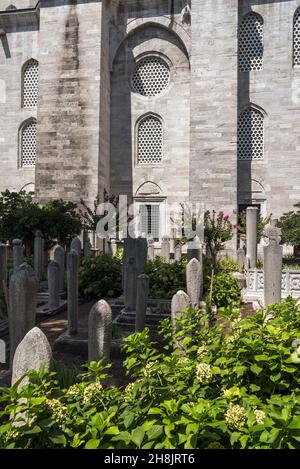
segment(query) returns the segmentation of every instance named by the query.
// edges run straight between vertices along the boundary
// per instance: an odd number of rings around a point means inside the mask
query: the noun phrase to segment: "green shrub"
[[[228,273],[235,272],[239,272],[241,269],[236,260],[232,258],[223,258],[225,259],[220,259],[217,263],[217,271],[220,272]]]
[[[218,273],[214,276],[212,294],[212,304],[216,305],[218,308],[231,306],[236,307],[240,306],[241,300],[241,294],[239,289],[237,280],[231,275],[226,273]],[[210,291],[207,291],[207,301],[209,302]]]
[[[79,291],[82,297],[89,299],[96,298],[115,297],[120,295],[122,291],[122,269],[120,260],[113,258],[106,254],[101,254],[94,258],[85,258],[83,265],[80,270],[79,281]]]
[[[201,449],[214,448],[237,449],[299,449],[300,406],[300,306],[289,297],[285,302],[239,321],[226,318],[230,333],[224,333],[224,324],[208,328],[206,317],[196,310],[188,308],[178,320],[176,337],[172,338],[170,321],[164,321],[161,332],[168,345],[163,352],[149,338],[149,329],[133,334],[124,340],[124,350],[127,356],[124,364],[131,381],[127,387],[104,387],[109,367],[101,363],[91,362],[84,373],[77,375],[76,383],[63,389],[57,373],[47,373],[43,370],[28,373],[31,382],[18,392],[18,382],[12,388],[3,388],[0,400],[6,407],[1,413],[0,448],[61,448],[142,449]],[[270,320],[270,313],[275,317]]]
[[[147,263],[146,272],[150,279],[150,297],[155,298],[170,298],[180,290],[186,290],[186,267],[187,261],[183,257],[181,261],[177,261],[171,264],[166,262],[161,258],[157,257],[154,261],[150,261]]]

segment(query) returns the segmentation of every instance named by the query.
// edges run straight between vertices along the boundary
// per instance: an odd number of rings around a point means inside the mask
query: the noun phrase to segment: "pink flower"
[[[229,220],[229,216],[227,215],[226,216],[225,215],[223,219],[225,220],[223,221],[228,221]]]

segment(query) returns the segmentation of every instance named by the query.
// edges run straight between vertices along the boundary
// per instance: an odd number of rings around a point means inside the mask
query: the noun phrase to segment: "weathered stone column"
[[[6,284],[7,280],[7,248],[8,250],[7,245],[0,243],[0,296],[1,294],[2,296],[4,283]]]
[[[84,257],[91,257],[91,251],[92,245],[90,239],[90,232],[86,230],[84,230],[83,235],[83,251]]]
[[[134,275],[133,269],[133,265],[135,266],[136,260],[135,262],[136,250],[136,239],[129,237],[124,238],[123,262],[123,270],[122,283],[124,294],[125,308],[126,310],[126,304],[131,303],[135,303],[135,299],[133,300],[129,300],[129,296],[130,296],[129,292],[131,283],[127,278],[127,274]],[[129,259],[130,261],[130,267],[129,264]]]
[[[50,261],[48,267],[48,285],[49,299],[48,301],[49,307],[53,308],[57,308],[59,306],[59,302],[60,280],[60,267],[58,262],[54,260],[55,261]]]
[[[136,264],[137,276],[145,272],[147,262],[148,248],[147,239],[144,237],[139,236],[136,240],[136,252],[135,256],[136,260]]]
[[[244,249],[240,248],[237,251],[237,262],[240,268],[244,268],[245,267],[246,259],[245,253]]]
[[[267,307],[272,304],[278,303],[281,301],[282,285],[282,265],[283,247],[279,244],[281,240],[281,230],[273,226],[269,225],[265,228],[264,235],[268,239],[268,243],[264,248],[264,305]]]
[[[67,257],[67,289],[68,311],[68,333],[71,335],[76,335],[78,331],[78,270],[78,255],[76,251],[72,250]]]
[[[149,289],[149,277],[145,274],[140,274],[137,279],[137,286],[136,309],[135,332],[141,332],[145,328],[146,322],[146,316],[148,299]]]
[[[180,316],[182,312],[188,308],[191,304],[189,296],[184,292],[183,291],[179,291],[173,296],[171,304],[171,319],[174,332],[176,329],[176,322],[177,320]]]
[[[152,238],[148,238],[148,259],[151,261],[153,261],[155,257],[154,254],[154,239]]]
[[[78,256],[78,265],[80,268],[81,264],[81,248],[82,248],[80,239],[77,237],[75,237],[72,241],[70,247],[70,251],[72,251],[72,250],[76,252]]]
[[[14,239],[12,243],[13,247],[13,266],[14,272],[23,262],[23,251],[22,240],[18,239]]]
[[[65,251],[63,247],[59,245],[57,245],[54,252],[54,259],[59,265],[59,288],[60,292],[64,291],[64,285],[65,265]]]
[[[33,370],[38,371],[43,364],[48,369],[50,369],[52,360],[52,352],[51,347],[45,335],[38,327],[34,327],[28,332],[19,344],[14,355],[12,369],[12,386],[27,372]],[[27,377],[21,381],[21,387],[29,383]]]
[[[256,268],[257,262],[257,241],[258,219],[258,213],[259,211],[257,207],[248,207],[246,211],[246,247],[247,245],[246,251],[247,261],[248,267],[252,268]]]
[[[174,257],[175,261],[179,261],[181,260],[182,252],[182,247],[180,243],[177,243],[174,248]]]
[[[193,240],[188,243],[187,251],[187,255],[188,261],[192,260],[193,258],[197,259],[202,265],[202,245],[200,240],[198,236],[196,236]]]
[[[101,300],[93,306],[89,314],[88,331],[88,358],[89,362],[94,361],[98,361],[102,358],[106,358],[109,359],[110,355],[112,332],[112,312],[108,302]]]
[[[38,281],[39,282],[40,282],[43,276],[44,266],[44,241],[42,236],[42,232],[38,229],[35,233],[34,244],[34,269],[35,275]]]
[[[32,268],[25,263],[17,268],[11,277],[9,289],[9,329],[10,351],[10,359],[11,365],[15,351],[18,345],[22,340],[28,331],[35,326],[36,314],[36,305],[37,281]]]
[[[137,271],[134,257],[130,257],[125,268],[125,276],[124,293],[124,297],[125,311],[135,311],[136,303],[136,285]]]
[[[187,292],[191,302],[191,306],[198,308],[200,300],[202,300],[203,288],[203,272],[201,263],[194,257],[188,264],[186,270],[186,274]]]
[[[170,240],[168,236],[164,236],[162,237],[161,246],[161,257],[167,262],[171,261],[170,260]]]

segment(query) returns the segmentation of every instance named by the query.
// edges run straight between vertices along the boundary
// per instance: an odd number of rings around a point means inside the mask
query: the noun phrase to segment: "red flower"
[[[228,221],[229,220],[229,216],[227,215],[226,216],[225,215],[223,219],[225,220],[223,221]]]

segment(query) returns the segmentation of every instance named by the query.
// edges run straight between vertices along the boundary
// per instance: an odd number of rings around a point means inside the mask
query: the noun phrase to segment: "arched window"
[[[38,94],[38,89],[39,69],[38,62],[33,59],[28,60],[23,67],[22,76],[22,107],[27,108],[33,108],[37,106]]]
[[[238,160],[259,160],[264,158],[264,116],[262,112],[253,107],[249,107],[240,114],[238,124]]]
[[[254,13],[250,13],[244,17],[239,27],[239,70],[243,72],[262,70],[263,66],[263,21],[262,17]]]
[[[166,62],[159,57],[154,56],[150,56],[142,59],[138,62],[134,71],[131,78],[131,85],[132,91],[139,94],[143,96],[152,97],[160,94],[168,87],[170,80],[170,70]]]
[[[137,129],[137,164],[160,164],[162,160],[163,152],[163,131],[162,122],[159,117],[154,115],[150,114],[141,119],[138,124]]]
[[[300,64],[300,6],[296,11],[294,15],[293,26],[293,62],[294,66],[299,66]]]
[[[37,125],[35,119],[30,119],[23,124],[20,129],[20,159],[21,167],[34,167],[36,160],[36,145]]]

